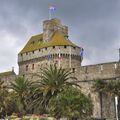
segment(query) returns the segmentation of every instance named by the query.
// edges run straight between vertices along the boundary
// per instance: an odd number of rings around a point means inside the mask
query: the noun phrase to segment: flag
[[[50,6],[49,9],[51,12],[55,11],[56,9],[56,7],[54,6]]]
[[[83,55],[84,49],[82,48],[80,48],[80,56],[83,57]]]
[[[52,56],[50,55],[52,54],[48,54],[48,60],[50,60]]]

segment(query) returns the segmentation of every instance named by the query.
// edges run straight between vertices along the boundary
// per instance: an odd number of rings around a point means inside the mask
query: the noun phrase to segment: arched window
[[[28,65],[26,65],[26,71],[28,71]]]
[[[32,70],[34,70],[34,64],[32,64]]]

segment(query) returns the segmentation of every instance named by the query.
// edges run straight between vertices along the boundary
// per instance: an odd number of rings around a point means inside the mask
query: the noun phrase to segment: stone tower
[[[18,55],[19,74],[21,75],[25,75],[34,73],[39,72],[40,68],[47,66],[51,64],[55,64],[59,67],[68,68],[73,68],[80,67],[82,59],[82,58],[80,55],[80,47],[71,42],[68,38],[68,27],[61,24],[60,20],[56,19],[52,19],[50,20],[45,20],[43,23],[43,32],[44,33],[33,36],[32,36],[28,42]]]
[[[56,31],[58,30],[62,33],[64,37],[68,37],[68,28],[69,27],[65,26],[62,25],[60,20],[58,19],[52,19],[50,20],[45,20],[43,23],[43,41],[45,42],[49,42],[52,36],[55,32]]]
[[[49,20],[45,20],[43,23],[43,33],[31,37],[30,39],[18,55],[19,75],[17,76],[24,76],[30,80],[37,80],[37,77],[33,76],[33,73],[38,73],[40,72],[40,68],[47,67],[45,66],[49,67],[50,64],[56,64],[58,67],[69,68],[75,71],[71,74],[76,77],[78,81],[77,81],[81,87],[81,91],[91,98],[93,102],[94,106],[93,111],[93,118],[102,118],[114,119],[115,117],[115,105],[114,98],[111,97],[106,95],[107,94],[102,93],[102,97],[101,98],[99,92],[95,91],[93,91],[93,87],[95,80],[103,80],[107,82],[111,81],[112,80],[120,80],[120,60],[118,61],[103,63],[92,65],[81,66],[82,59],[84,59],[80,55],[80,50],[81,48],[70,41],[68,37],[68,27],[65,26],[61,24],[60,20],[56,19],[53,19]],[[14,71],[10,71],[8,72],[0,73],[0,80],[1,80],[5,81],[9,86],[9,82],[17,77],[14,73]],[[118,106],[120,106],[120,101],[119,99]]]

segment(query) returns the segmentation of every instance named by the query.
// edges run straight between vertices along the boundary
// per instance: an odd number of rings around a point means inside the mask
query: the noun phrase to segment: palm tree
[[[120,81],[118,80],[114,80],[109,82],[108,81],[107,87],[106,85],[108,95],[116,97],[114,96],[120,96]]]
[[[96,92],[98,92],[100,100],[101,116],[102,118],[103,114],[101,113],[103,113],[102,109],[103,103],[102,96],[103,98],[103,93],[107,93],[107,82],[106,82],[102,80],[95,80],[94,84],[93,85],[93,90]]]
[[[63,91],[66,86],[80,86],[73,81],[73,80],[77,80],[76,78],[71,76],[72,73],[74,73],[66,69],[59,68],[58,69],[56,65],[50,65],[50,67],[42,69],[41,70],[41,75],[38,75],[40,78],[38,86],[36,90],[34,90],[38,92],[36,93],[39,94],[37,99],[36,102],[37,103],[44,105],[46,108],[48,104],[50,99],[54,96],[55,96],[59,93]],[[43,97],[40,96],[42,95]]]
[[[76,88],[72,87],[67,87],[69,88],[64,89],[64,91],[63,91],[56,96],[58,97],[54,97],[50,100],[49,107],[48,106],[49,110],[49,111],[51,115],[58,119],[62,117],[65,117],[69,119],[74,118],[78,119],[76,118],[84,119],[84,120],[92,115],[92,110],[93,106],[91,100],[87,98],[84,94],[82,94],[80,90]]]
[[[6,104],[5,100],[8,94],[8,92],[5,85],[4,86],[4,81],[1,81],[0,79],[0,118],[6,114],[5,112],[5,108]]]
[[[93,86],[94,90],[98,92],[105,93],[110,96],[120,96],[120,81],[118,80],[106,81],[108,82],[101,80],[96,80],[94,85]]]
[[[32,84],[33,83],[29,81],[23,77],[17,77],[19,78],[15,79],[15,81],[11,83],[10,87],[16,94],[21,105],[22,105],[22,109],[24,109],[22,111],[26,112],[27,108],[26,101],[26,97],[31,88]]]
[[[115,80],[107,81],[108,82],[101,80],[96,80],[94,85],[93,86],[94,90],[98,92],[100,97],[101,111],[101,117],[102,115],[102,100],[103,94],[105,94],[114,98],[116,95],[119,99],[120,97],[120,81],[119,80]]]

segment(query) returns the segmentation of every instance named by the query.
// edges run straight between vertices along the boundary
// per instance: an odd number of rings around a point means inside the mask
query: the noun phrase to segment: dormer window
[[[64,36],[67,40],[69,36],[67,35]]]
[[[38,42],[41,43],[42,41],[42,39],[39,39]]]

